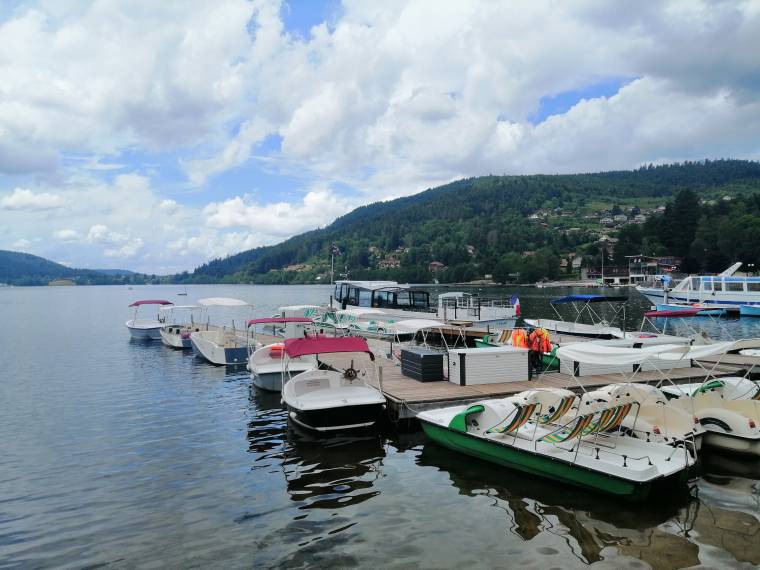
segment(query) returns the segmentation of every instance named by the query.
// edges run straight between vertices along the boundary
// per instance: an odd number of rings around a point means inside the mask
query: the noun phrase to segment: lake
[[[610,568],[755,567],[760,564],[760,461],[705,452],[702,477],[691,495],[656,497],[639,507],[453,454],[426,441],[421,432],[386,428],[382,434],[320,438],[292,428],[277,396],[252,389],[248,372],[206,365],[190,353],[130,340],[124,322],[131,317],[126,305],[139,298],[165,298],[182,304],[207,296],[232,296],[254,302],[256,316],[271,316],[280,305],[326,302],[329,286],[188,286],[188,297],[176,296],[183,288],[170,286],[0,288],[0,363],[0,568],[323,567],[454,568]],[[523,315],[550,317],[548,299],[569,290],[520,289]],[[759,322],[703,320],[714,336],[760,336]],[[628,326],[638,328],[647,301],[638,297],[627,315]]]

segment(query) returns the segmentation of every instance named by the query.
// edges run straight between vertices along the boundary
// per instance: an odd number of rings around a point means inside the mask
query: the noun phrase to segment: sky
[[[609,2],[605,0],[541,1],[343,0],[161,0],[67,0],[7,1],[0,3],[0,248],[32,253],[75,267],[126,269],[161,274],[190,270],[209,259],[276,242],[326,224],[359,205],[416,193],[459,178],[491,174],[566,173],[635,168],[643,164],[712,158],[760,159],[760,1],[717,1]]]

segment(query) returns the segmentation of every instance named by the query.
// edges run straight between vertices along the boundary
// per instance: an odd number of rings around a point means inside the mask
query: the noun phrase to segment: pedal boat
[[[636,501],[645,500],[654,486],[668,483],[685,484],[688,479],[688,470],[696,461],[686,446],[673,446],[626,436],[619,428],[628,415],[637,413],[638,405],[633,398],[622,395],[613,407],[594,398],[579,398],[567,390],[551,389],[527,391],[504,399],[486,400],[463,406],[456,406],[423,412],[417,415],[427,436],[436,443],[455,451],[503,466],[584,488]]]

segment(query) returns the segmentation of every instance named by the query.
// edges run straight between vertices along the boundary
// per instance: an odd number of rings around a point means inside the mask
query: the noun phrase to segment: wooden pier
[[[444,406],[464,404],[483,399],[505,397],[527,390],[545,388],[563,388],[579,393],[610,384],[630,382],[667,385],[666,377],[674,384],[705,382],[711,372],[716,377],[742,375],[754,365],[760,373],[760,358],[747,357],[736,355],[725,355],[719,365],[705,359],[704,368],[698,367],[669,369],[663,372],[655,371],[639,371],[632,377],[617,373],[577,377],[557,372],[548,372],[534,378],[521,381],[463,386],[445,380],[434,382],[421,382],[403,375],[400,366],[387,356],[387,344],[379,341],[369,341],[382,382],[382,390],[388,402],[389,410],[393,419],[406,419],[415,417],[421,411]],[[368,356],[355,354],[332,354],[320,356],[320,361],[335,368],[344,369],[352,363],[357,370],[367,370],[371,368]],[[262,342],[282,342],[282,338],[259,336]]]

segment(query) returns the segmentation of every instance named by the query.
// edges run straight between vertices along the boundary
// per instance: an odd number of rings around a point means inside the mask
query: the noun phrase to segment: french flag
[[[510,302],[515,308],[516,312],[516,316],[520,317],[521,313],[520,303],[519,299],[515,293],[511,297]]]

